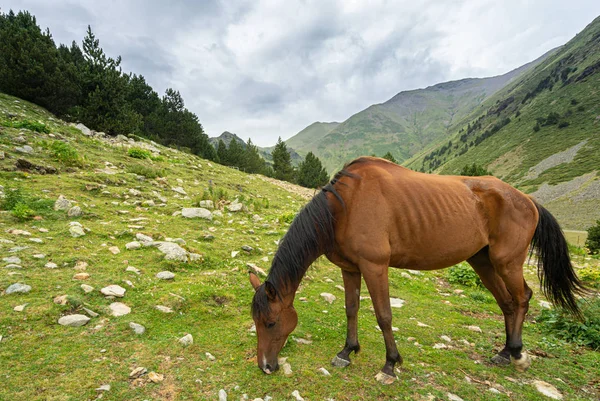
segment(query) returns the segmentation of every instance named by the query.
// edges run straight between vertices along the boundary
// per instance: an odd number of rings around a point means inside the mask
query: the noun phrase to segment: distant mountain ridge
[[[228,146],[234,140],[238,142],[242,147],[242,148],[246,149],[246,142],[237,135],[228,131],[224,131],[222,134],[217,137],[210,137],[209,141],[213,147],[218,148],[219,139],[221,140]],[[257,146],[260,154],[267,163],[272,164],[272,158],[271,153],[274,147],[275,146],[264,148]],[[303,159],[303,157],[295,151],[292,147],[288,146],[288,150],[290,154],[291,158],[292,164],[297,166]]]
[[[400,163],[410,158],[432,144],[450,135],[452,127],[470,113],[485,100],[516,78],[548,57],[555,49],[537,59],[503,75],[486,78],[469,78],[437,84],[426,88],[400,92],[384,103],[372,105],[341,123],[313,123],[286,141],[302,155],[311,151],[320,158],[330,173],[338,169],[347,161],[357,156],[368,154],[382,155],[389,151]]]

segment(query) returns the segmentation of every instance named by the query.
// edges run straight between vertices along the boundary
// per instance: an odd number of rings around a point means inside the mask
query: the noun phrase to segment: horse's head
[[[252,306],[253,319],[255,323],[258,342],[257,351],[257,359],[258,365],[265,373],[269,374],[278,369],[278,355],[285,343],[289,335],[295,328],[297,324],[297,314],[293,306],[293,297],[290,299],[285,299],[268,280],[262,285],[255,274],[250,273],[250,281],[255,291]]]

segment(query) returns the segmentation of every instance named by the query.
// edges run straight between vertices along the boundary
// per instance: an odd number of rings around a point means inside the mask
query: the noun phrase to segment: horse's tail
[[[577,304],[575,294],[584,294],[588,292],[577,276],[571,264],[567,242],[557,221],[549,211],[534,201],[539,213],[539,220],[532,241],[532,251],[537,250],[538,275],[544,295],[555,304],[569,311],[580,318],[581,312]]]

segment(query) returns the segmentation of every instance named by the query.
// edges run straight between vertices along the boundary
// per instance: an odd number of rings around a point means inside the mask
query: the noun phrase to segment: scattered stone
[[[482,329],[478,326],[470,325],[472,326],[468,326],[467,329],[474,332],[481,333],[482,333]]]
[[[207,209],[200,207],[196,207],[198,208],[183,208],[181,212],[181,215],[186,218],[200,218],[210,220],[214,219],[213,218],[213,216],[211,212]]]
[[[154,307],[156,308],[156,309],[164,313],[173,313],[174,311],[170,308],[165,306],[159,305],[158,305]]]
[[[79,327],[85,325],[90,321],[90,317],[80,314],[76,314],[72,315],[69,315],[61,317],[58,321],[59,324],[64,326],[75,327]]]
[[[116,246],[112,246],[107,249],[114,255],[115,255],[120,253],[120,249]]]
[[[72,203],[62,195],[60,195],[58,199],[55,201],[54,208],[55,211],[67,211],[71,209],[72,205]]]
[[[232,251],[231,253],[231,257],[234,258],[239,254],[239,251]]]
[[[181,344],[185,347],[189,346],[193,344],[193,336],[190,334],[188,334],[178,340],[180,344]]]
[[[75,270],[80,271],[85,271],[88,266],[88,263],[84,261],[77,261],[74,267]]]
[[[311,342],[313,341],[302,338],[295,338],[295,341],[300,344],[307,345],[309,345],[313,343]]]
[[[55,269],[59,266],[55,263],[53,262],[49,262],[45,264],[45,267],[51,269]]]
[[[552,309],[552,304],[550,302],[541,300],[539,302],[540,307],[544,308],[545,309]]]
[[[136,239],[144,246],[151,246],[153,242],[153,238],[144,234],[140,233],[137,233],[136,235]]]
[[[101,293],[105,295],[105,296],[109,296],[120,297],[118,298],[124,297],[126,291],[127,290],[118,285],[110,285],[101,289]]]
[[[456,289],[452,292],[455,294],[459,295],[465,292],[463,291],[465,290],[460,289]]]
[[[242,210],[243,208],[243,204],[237,202],[237,200],[227,206],[227,209],[231,212],[238,212]]]
[[[128,193],[130,194],[128,195],[134,196],[136,197],[141,195],[142,193],[142,192],[136,189],[132,189],[134,188],[130,189],[129,189]]]
[[[187,195],[186,191],[181,187],[172,187],[171,190],[182,195]]]
[[[319,295],[327,302],[331,304],[336,300],[336,297],[332,294],[324,292]]]
[[[21,147],[15,147],[15,150],[18,152],[28,154],[32,154],[34,151],[32,147],[28,145],[25,145]]]
[[[19,257],[15,256],[9,256],[11,257],[7,257],[3,258],[3,261],[10,264],[15,264],[20,265],[22,261],[21,260]]]
[[[405,272],[401,272],[401,277],[408,279],[412,279],[412,276],[409,274]]]
[[[224,389],[220,389],[218,393],[219,399],[219,401],[227,401],[227,394],[225,390]]]
[[[163,271],[156,274],[156,277],[162,280],[170,280],[174,278],[175,276],[175,274],[169,271]]]
[[[13,264],[9,264],[4,267],[7,269],[22,269],[22,266],[21,265]]]
[[[343,292],[345,292],[345,288],[342,286],[338,284],[338,285],[335,286],[335,288]]]
[[[43,243],[43,240],[39,238],[30,238],[29,241],[32,242],[40,244]]]
[[[293,373],[292,369],[290,364],[286,362],[282,365],[282,369],[285,376],[291,376]]]
[[[29,304],[27,303],[20,305],[14,307],[13,310],[17,312],[23,312],[26,307]]]
[[[131,308],[126,305],[126,304],[119,302],[114,302],[109,305],[109,306],[112,316],[118,317],[119,316],[123,316],[128,314],[131,312]]]
[[[110,391],[111,387],[110,385],[106,384],[104,385],[102,385],[98,388],[96,388],[96,391]]]
[[[92,136],[92,131],[83,124],[81,123],[77,123],[79,124],[74,125],[74,127],[81,131],[83,135],[88,136]]]
[[[249,252],[253,251],[253,248],[247,245],[243,245],[242,244],[241,249],[247,252]]]
[[[129,377],[130,379],[134,379],[138,378],[147,373],[147,369],[143,367],[137,367],[130,372]]]
[[[451,393],[447,393],[448,400],[451,401],[465,401],[462,398],[456,395]]]
[[[417,326],[420,327],[432,327],[428,325],[421,322],[417,322]]]
[[[66,305],[68,301],[68,296],[66,295],[62,295],[54,297],[53,301],[55,304],[62,305]]]
[[[445,349],[449,347],[446,344],[442,343],[437,343],[433,345],[433,349]]]
[[[31,233],[27,231],[19,229],[11,229],[13,230],[9,230],[8,232],[14,235],[29,236],[31,236]]]
[[[44,254],[36,254],[32,255],[34,257],[32,258],[39,259],[43,259],[47,256]]]
[[[205,352],[205,356],[211,361],[215,361],[217,359],[209,352]]]
[[[137,241],[133,241],[126,244],[125,246],[127,250],[133,250],[140,249],[141,247],[141,243]]]
[[[133,266],[128,266],[125,271],[129,272],[133,272],[137,274],[140,274],[140,270],[136,268]]]
[[[87,308],[83,307],[82,309],[91,317],[94,318],[99,316],[99,314]]]
[[[24,284],[20,283],[17,283],[10,285],[5,291],[6,294],[21,293],[27,293],[31,291],[31,286]]]
[[[90,274],[83,272],[79,273],[76,273],[73,277],[73,279],[78,280],[87,280],[90,276]]]
[[[136,333],[134,334],[140,335],[144,333],[146,329],[143,325],[134,322],[130,322],[129,325],[129,327]]]
[[[297,401],[304,401],[304,400],[303,396],[302,398],[298,390],[294,390],[291,394]]]
[[[203,208],[210,209],[214,209],[214,202],[211,200],[202,200],[199,202],[199,206]]]
[[[553,399],[559,400],[563,400],[563,395],[559,392],[557,388],[550,384],[546,382],[539,380],[534,380],[532,383],[535,387],[537,391],[544,395]]]
[[[70,217],[79,217],[83,215],[82,209],[78,206],[74,206],[68,210],[67,215]]]
[[[91,286],[86,284],[82,284],[81,287],[81,288],[86,294],[91,293],[94,289],[95,288]]]
[[[70,231],[71,236],[76,238],[78,237],[85,236],[85,232],[81,226],[74,225],[69,228],[69,233]]]
[[[390,298],[390,306],[393,308],[400,308],[404,306],[405,302],[404,300],[396,298]]]
[[[323,375],[326,376],[330,376],[330,372],[326,369],[322,367],[317,370]]]
[[[163,381],[164,380],[164,376],[163,374],[159,374],[153,371],[149,373],[148,374],[148,378],[154,383],[159,383]]]
[[[171,260],[184,262],[188,262],[188,254],[186,250],[177,244],[170,242],[154,242],[153,245],[157,247],[161,252],[165,254],[165,260]]]
[[[450,343],[451,342],[452,342],[451,338],[445,335],[442,335],[440,338],[445,341]]]

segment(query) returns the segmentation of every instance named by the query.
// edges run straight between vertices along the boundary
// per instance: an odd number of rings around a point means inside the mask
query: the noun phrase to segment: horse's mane
[[[326,192],[333,194],[345,209],[344,201],[336,189],[336,185],[346,185],[338,180],[345,176],[358,179],[358,176],[347,171],[346,167],[362,160],[357,159],[347,165],[333,177],[331,181],[322,188],[320,192],[316,194],[308,204],[303,207],[293,221],[279,245],[266,281],[273,285],[280,297],[280,291],[286,288],[296,288],[304,276],[309,265],[319,256],[332,250],[335,238],[334,231],[334,218],[332,214]],[[255,295],[252,306],[252,315],[257,316],[268,312],[269,306],[266,295],[264,285],[260,285]]]

